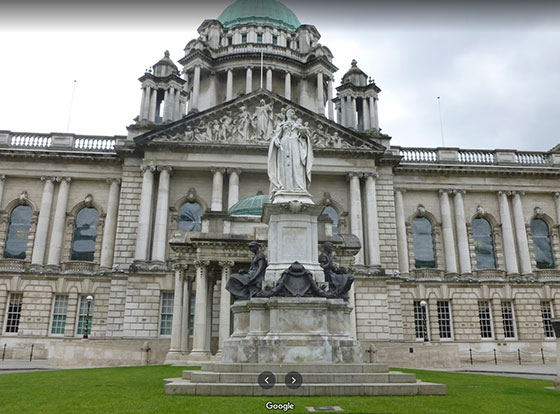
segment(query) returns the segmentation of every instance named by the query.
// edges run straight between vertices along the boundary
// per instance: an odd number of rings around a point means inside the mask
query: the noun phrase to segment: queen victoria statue
[[[282,195],[304,196],[304,202],[311,202],[307,189],[311,181],[311,171],[313,160],[313,155],[311,141],[307,128],[302,123],[295,119],[295,113],[293,109],[288,109],[284,120],[278,123],[273,133],[268,152],[268,173],[271,185],[271,193],[274,203],[276,197]]]

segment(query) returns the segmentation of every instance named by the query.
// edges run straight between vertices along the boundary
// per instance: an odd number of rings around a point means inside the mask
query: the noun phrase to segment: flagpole
[[[439,118],[440,124],[440,129],[442,144],[443,147],[445,147],[444,137],[442,120],[441,111],[440,101],[440,97],[438,95],[437,99],[438,105]]]
[[[71,119],[72,110],[75,93],[76,83],[78,81],[74,80],[73,82],[73,86],[70,104],[68,119],[67,124],[66,132],[68,132]]]

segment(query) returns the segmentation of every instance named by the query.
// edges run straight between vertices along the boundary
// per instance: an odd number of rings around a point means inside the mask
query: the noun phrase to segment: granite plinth
[[[352,309],[343,299],[333,299],[308,297],[290,298],[273,297],[273,298],[254,298],[249,301],[238,301],[231,307],[234,318],[234,331],[231,337],[225,341],[222,352],[222,361],[236,363],[360,363],[363,359],[360,343],[352,337],[350,319]]]

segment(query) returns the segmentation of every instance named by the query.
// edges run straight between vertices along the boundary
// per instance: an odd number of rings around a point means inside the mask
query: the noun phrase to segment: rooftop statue
[[[274,197],[275,193],[282,191],[307,193],[308,187],[311,181],[311,169],[313,161],[313,156],[311,140],[309,130],[301,121],[295,119],[295,111],[291,108],[286,111],[285,120],[279,122],[275,129],[269,146],[268,159],[268,173],[271,185],[271,193]]]

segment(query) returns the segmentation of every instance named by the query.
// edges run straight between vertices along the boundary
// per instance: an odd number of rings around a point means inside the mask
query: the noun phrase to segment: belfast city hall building
[[[456,366],[470,357],[492,360],[494,352],[504,360],[552,358],[556,348],[550,319],[560,314],[560,147],[544,152],[450,148],[406,148],[391,145],[391,137],[381,131],[378,110],[382,90],[352,60],[336,88],[333,56],[314,25],[302,24],[293,12],[276,0],[237,0],[216,19],[205,20],[198,29],[199,37],[187,43],[182,57],[174,62],[168,52],[140,77],[139,113],[125,136],[88,136],[0,131],[0,348],[5,358],[28,359],[32,344],[34,356],[58,365],[109,365],[211,360],[220,358],[223,342],[233,333],[232,296],[225,288],[229,276],[251,266],[250,241],[256,241],[267,256],[267,225],[261,215],[270,193],[267,153],[275,129],[291,109],[312,143],[314,161],[310,191],[314,203],[325,207],[318,220],[316,255],[327,241],[334,245],[334,261],[356,277],[350,294],[352,332],[363,347],[365,360],[421,366]]]

